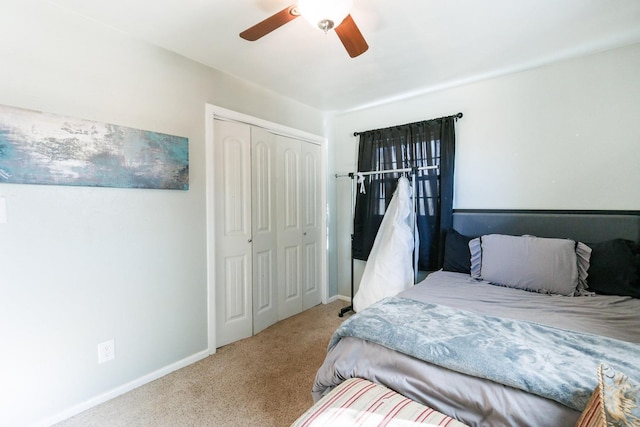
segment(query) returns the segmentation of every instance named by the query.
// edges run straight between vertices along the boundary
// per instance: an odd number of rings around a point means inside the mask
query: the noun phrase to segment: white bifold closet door
[[[240,123],[215,120],[214,132],[216,261],[216,346],[218,347],[259,332],[277,321],[298,313],[321,302],[320,281],[321,243],[320,214],[320,147],[314,144],[274,134],[264,129]]]
[[[320,168],[320,148],[316,145],[302,142],[293,138],[277,136],[277,203],[279,208],[277,228],[278,248],[278,280],[279,286],[278,305],[279,319],[283,319],[318,304],[321,300],[320,277],[321,242],[320,217],[322,213],[320,206],[319,178]]]
[[[215,120],[214,140],[215,171],[214,175],[215,205],[215,239],[216,345],[221,346],[252,335],[253,327],[252,304],[252,258],[251,243],[252,239],[251,174],[251,132],[249,127],[240,124]]]
[[[253,268],[252,282],[253,322],[253,334],[257,333],[278,321],[277,296],[277,233],[276,219],[277,219],[275,162],[276,158],[276,136],[263,128],[251,127],[252,147],[252,227],[253,233],[252,246]]]
[[[319,145],[308,143],[301,143],[301,155],[303,168],[301,180],[302,184],[302,218],[303,236],[302,240],[303,254],[303,292],[302,311],[321,303],[322,298],[321,287],[321,263],[323,246],[322,241],[322,217],[325,213],[321,203],[321,190],[322,186],[321,180],[321,149]]]

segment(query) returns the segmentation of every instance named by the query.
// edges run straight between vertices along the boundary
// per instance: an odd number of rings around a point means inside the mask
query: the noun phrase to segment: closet
[[[251,336],[278,321],[321,303],[321,234],[320,145],[275,133],[263,128],[243,123],[215,119],[214,124],[214,170],[216,341],[217,347]]]

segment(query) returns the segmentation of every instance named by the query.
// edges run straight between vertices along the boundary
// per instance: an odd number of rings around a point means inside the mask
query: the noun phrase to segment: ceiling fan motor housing
[[[297,6],[299,13],[309,22],[314,26],[326,32],[341,24],[342,22],[349,14],[353,4],[353,0],[299,0]]]

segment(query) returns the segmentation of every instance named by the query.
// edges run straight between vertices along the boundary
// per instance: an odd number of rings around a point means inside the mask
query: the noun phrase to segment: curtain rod
[[[397,169],[381,170],[373,171],[353,172],[341,174],[335,174],[335,178],[348,177],[353,178],[357,175],[367,176],[372,175],[392,173],[400,173],[411,172],[411,174],[415,174],[418,171],[431,170],[438,169],[440,166],[425,166],[423,167],[405,168]]]
[[[370,131],[356,132],[353,133],[354,136],[358,136],[366,132],[379,131],[377,130],[389,129],[404,126],[406,126],[427,121],[436,120],[440,120],[444,119],[451,118],[459,119],[463,117],[463,113],[460,112],[454,115],[446,116],[445,116],[433,119],[430,119],[402,125],[393,126],[386,128],[371,130]]]

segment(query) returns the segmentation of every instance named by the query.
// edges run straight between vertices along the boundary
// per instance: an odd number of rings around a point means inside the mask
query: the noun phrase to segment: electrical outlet
[[[115,359],[115,343],[113,339],[98,344],[98,362],[99,364],[107,362]]]

